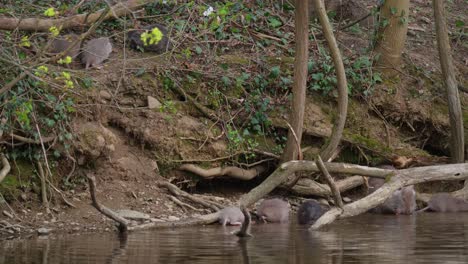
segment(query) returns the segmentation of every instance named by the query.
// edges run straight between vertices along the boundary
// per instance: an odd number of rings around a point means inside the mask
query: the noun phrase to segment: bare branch
[[[327,170],[319,154],[317,157],[316,164],[319,169],[320,169],[326,180],[334,196],[335,202],[335,203],[339,208],[343,208],[343,203],[340,192],[335,183],[333,179]]]
[[[9,172],[10,172],[11,168],[10,164],[7,159],[3,153],[1,153],[0,156],[0,158],[2,162],[2,169],[0,171],[0,184]]]

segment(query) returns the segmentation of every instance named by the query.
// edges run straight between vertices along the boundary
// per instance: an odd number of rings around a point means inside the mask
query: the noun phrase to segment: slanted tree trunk
[[[347,115],[348,96],[348,92],[346,76],[341,54],[334,36],[332,27],[326,12],[324,3],[320,0],[312,0],[326,39],[328,44],[335,68],[338,84],[338,114],[334,124],[333,130],[331,134],[330,139],[321,152],[321,157],[327,162],[332,156],[340,142],[344,128]]]
[[[377,44],[375,50],[378,57],[377,65],[383,73],[388,74],[396,73],[396,71],[391,70],[399,67],[401,59],[401,55],[403,51],[406,39],[409,10],[409,0],[389,0],[384,2],[380,9],[379,29],[377,35]]]
[[[297,137],[297,143],[293,132],[289,131],[286,145],[283,153],[282,160],[284,162],[297,159],[299,151],[298,147],[301,143],[305,104],[307,73],[308,51],[308,1],[296,1],[295,16],[295,32],[296,50],[294,68],[293,97],[292,102],[292,107],[290,117],[290,123]]]
[[[451,158],[453,163],[464,163],[464,132],[461,108],[459,93],[457,87],[457,81],[455,77],[455,71],[451,54],[451,50],[449,42],[445,12],[443,0],[433,0],[433,4],[436,28],[437,42],[442,72],[444,83],[446,87],[450,121],[451,133],[450,142]],[[468,188],[468,180],[465,183],[465,189]]]

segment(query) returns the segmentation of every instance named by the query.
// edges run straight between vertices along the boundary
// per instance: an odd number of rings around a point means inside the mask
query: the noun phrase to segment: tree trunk
[[[325,145],[320,154],[322,158],[326,161],[330,159],[340,142],[344,128],[347,115],[348,96],[347,91],[348,93],[347,83],[344,66],[336,40],[333,34],[333,30],[329,20],[322,0],[314,0],[313,3],[316,11],[326,39],[328,44],[335,68],[338,84],[338,114],[334,124],[333,130],[330,139],[326,145]]]
[[[390,74],[394,74],[397,72],[392,70],[399,67],[403,50],[405,45],[407,31],[409,10],[409,0],[394,0],[390,1],[385,1],[380,9],[379,29],[377,35],[377,43],[375,51],[378,56],[377,65],[383,73]]]
[[[450,146],[452,163],[464,163],[464,132],[461,107],[455,74],[448,34],[445,12],[443,0],[433,0],[433,4],[436,28],[436,33],[441,66],[444,83],[446,87],[451,131]],[[468,182],[465,182],[465,188],[468,188],[467,184]]]
[[[283,153],[282,160],[284,162],[297,159],[298,155],[298,151],[297,146],[300,146],[302,135],[303,122],[305,105],[307,73],[308,51],[308,1],[297,1],[295,11],[295,32],[296,50],[294,68],[294,74],[293,93],[292,106],[290,120],[291,125],[297,137],[297,143],[293,131],[289,131],[286,146]]]

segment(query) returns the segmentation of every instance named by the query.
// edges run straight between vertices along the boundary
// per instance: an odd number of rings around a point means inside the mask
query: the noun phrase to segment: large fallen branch
[[[240,206],[248,207],[270,192],[278,186],[286,181],[290,174],[300,171],[307,171],[318,172],[319,170],[314,161],[290,161],[283,164],[278,168],[260,185],[253,189],[248,193],[242,196],[239,202]],[[327,170],[332,173],[337,173],[356,174],[366,176],[383,178],[395,172],[392,170],[382,169],[342,163],[325,163]],[[329,192],[329,187],[325,185],[322,185],[327,187]],[[340,188],[338,181],[338,188]]]
[[[423,167],[400,170],[395,171],[395,175],[386,183],[380,188],[371,194],[355,202],[345,205],[342,210],[337,208],[334,208],[326,213],[315,222],[310,228],[314,230],[321,228],[323,226],[331,223],[337,219],[345,218],[355,216],[368,211],[370,209],[384,202],[387,198],[391,196],[393,192],[402,187],[430,181],[449,180],[463,180],[468,178],[468,163],[463,163],[461,164],[455,164]]]
[[[31,18],[21,18],[0,16],[0,29],[5,30],[16,30],[14,29],[30,31],[48,31],[53,26],[63,29],[81,27],[85,25],[90,25],[96,22],[105,11],[105,20],[115,16],[117,17],[129,14],[133,11],[148,3],[155,2],[150,0],[141,0],[137,1],[133,0],[129,0],[125,2],[120,2],[113,6],[112,6],[110,11],[106,11],[106,8],[100,10],[94,13],[88,14],[80,14],[62,18],[55,19]]]
[[[242,180],[250,180],[254,178],[260,174],[265,171],[265,167],[260,165],[254,167],[250,169],[244,169],[236,167],[231,166],[227,167],[219,167],[208,169],[204,169],[196,165],[192,164],[184,164],[178,169],[191,172],[201,177],[209,179],[222,176],[226,176]]]

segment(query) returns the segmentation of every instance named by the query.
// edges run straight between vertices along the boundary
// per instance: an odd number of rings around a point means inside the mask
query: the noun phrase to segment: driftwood
[[[326,213],[315,222],[310,228],[314,230],[321,228],[323,226],[331,223],[337,219],[345,218],[355,216],[365,212],[384,202],[387,198],[391,196],[393,192],[402,187],[416,184],[424,182],[444,180],[463,180],[468,178],[468,163],[462,163],[460,164],[455,164],[423,167],[407,169],[395,171],[395,175],[386,183],[380,188],[371,194],[359,200],[344,206],[343,209],[334,208]]]
[[[197,166],[193,164],[185,164],[181,166],[178,169],[191,172],[201,177],[208,179],[222,176],[226,176],[242,180],[250,180],[256,177],[260,174],[265,171],[265,167],[260,165],[256,166],[248,170],[236,167],[231,166],[222,168],[223,167],[219,167],[208,169],[204,169]]]
[[[107,217],[119,223],[119,229],[122,233],[123,232],[127,231],[129,227],[129,221],[122,217],[110,209],[100,204],[97,199],[96,194],[96,188],[95,177],[91,175],[87,175],[92,203],[95,208],[101,213]]]
[[[11,30],[40,31],[48,31],[52,26],[56,26],[57,28],[66,29],[80,27],[90,25],[94,23],[105,13],[105,20],[113,17],[117,17],[129,14],[133,11],[148,3],[155,2],[148,0],[141,0],[137,1],[131,0],[124,2],[120,2],[110,8],[110,11],[106,10],[107,8],[102,9],[94,13],[88,14],[80,14],[62,18],[55,19],[51,18],[44,19],[40,18],[20,18],[0,16],[0,29],[5,30]]]

